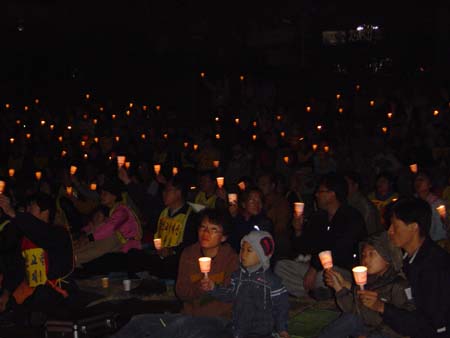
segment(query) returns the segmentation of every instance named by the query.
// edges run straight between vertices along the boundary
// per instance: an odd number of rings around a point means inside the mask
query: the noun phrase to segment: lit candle
[[[188,142],[184,142],[183,144],[184,148],[188,148],[189,144]]]
[[[6,103],[8,104],[5,104],[5,108],[8,109],[10,108],[10,104]]]
[[[198,144],[194,144],[193,146],[193,150],[196,151],[198,150]]]
[[[337,93],[336,95],[336,99],[339,100],[341,98],[341,94]]]
[[[205,73],[203,72],[201,72],[200,75],[203,79],[205,77]]]
[[[39,181],[41,180],[42,176],[42,172],[40,171],[36,171],[35,174],[36,179]]]
[[[75,175],[77,170],[77,167],[72,165],[71,167],[70,165],[70,175]]]
[[[40,126],[44,126],[46,123],[46,121],[45,120],[41,120],[40,124],[42,125]]]
[[[218,132],[215,136],[216,139],[219,140],[220,140],[221,137],[219,133]]]
[[[217,177],[216,179],[218,188],[221,189],[223,188],[224,184],[224,177]]]
[[[375,103],[374,99],[373,101],[372,99],[369,103],[371,107],[374,107]]]
[[[341,106],[338,110],[339,113],[342,114],[344,110]]]
[[[98,137],[94,137],[94,142],[97,143],[99,142],[99,138]]]
[[[14,138],[10,138],[10,142],[12,145],[15,141],[15,139]]]
[[[125,162],[125,168],[128,170],[130,168],[131,164],[130,162]]]
[[[97,184],[95,183],[91,183],[90,186],[90,190],[92,191],[96,191],[97,189]]]
[[[318,147],[318,145],[317,144],[313,144],[312,147],[313,151],[316,151]]]
[[[239,118],[235,118],[235,120],[234,120],[236,125],[238,125],[240,123],[240,119]]]
[[[29,107],[28,106],[24,106],[24,111],[28,111],[29,109]]]
[[[219,117],[215,117],[215,121],[218,122],[220,121],[220,118]]]
[[[130,116],[131,114],[130,110],[127,110],[126,113],[127,116]]]
[[[445,218],[446,216],[446,207],[445,205],[441,205],[436,208],[436,209],[438,212],[440,216],[440,217]]]
[[[66,150],[62,150],[61,153],[61,157],[65,157],[67,155],[67,151]]]
[[[67,195],[72,196],[73,192],[73,188],[71,186],[67,186],[66,189],[66,191]]]
[[[385,126],[382,127],[382,131],[385,135],[386,134],[388,130],[389,129]]]
[[[67,127],[68,130],[71,130],[72,128],[71,124],[70,126],[69,124]]]
[[[306,112],[309,112],[307,113],[311,112],[311,107],[309,106],[306,107]]]
[[[161,107],[160,105],[157,105],[156,108],[157,111],[160,111]]]
[[[287,164],[289,163],[289,156],[284,156],[283,159],[284,163]]]
[[[320,131],[322,130],[322,125],[317,125],[317,130]]]
[[[88,154],[86,153],[85,154],[84,152],[83,157],[86,161],[88,158]]]
[[[229,204],[237,204],[238,199],[238,195],[235,193],[230,193],[229,192],[228,197]]]
[[[51,124],[50,126],[50,130],[52,130],[53,131],[55,126],[53,125],[55,124]]]
[[[388,112],[387,115],[388,119],[392,119],[393,113],[392,112]]]
[[[112,114],[111,117],[114,121],[116,118],[116,114]]]
[[[156,250],[161,250],[162,248],[162,242],[161,238],[155,238],[153,239],[154,245]]]
[[[439,110],[434,110],[433,112],[433,116],[435,116],[435,117],[439,115]]]
[[[15,169],[11,168],[8,170],[9,177],[14,177],[15,171]]]
[[[218,168],[220,164],[220,161],[218,160],[214,160],[213,162],[213,166],[216,168]]]
[[[6,182],[1,180],[0,181],[0,194],[3,194],[6,184]]]
[[[159,164],[155,164],[154,167],[154,171],[156,175],[159,175],[161,169],[161,165]]]
[[[40,100],[39,99],[35,99],[34,103],[35,101],[35,104],[39,104]]]
[[[175,176],[178,174],[178,168],[177,167],[173,167],[172,170],[172,175]]]
[[[409,166],[410,170],[413,174],[417,174],[418,170],[418,166],[415,162],[414,164],[412,164]]]
[[[98,119],[96,118],[93,119],[93,123],[95,126],[98,122]]]
[[[294,205],[294,212],[297,216],[301,216],[303,214],[304,208],[304,203],[300,202],[295,202]]]
[[[253,121],[252,123],[253,127],[255,127],[256,129],[257,125],[257,121]]]
[[[364,286],[367,282],[367,267],[363,266],[357,266],[352,269],[353,274],[355,281],[356,284],[359,285],[361,290],[364,290]]]
[[[319,258],[324,269],[331,269],[333,266],[332,252],[330,250],[326,250],[319,253]]]
[[[144,133],[141,134],[141,139],[144,140],[146,139],[146,134]]]
[[[102,106],[100,106],[99,109],[100,112],[103,112],[104,111],[104,107]]]
[[[90,99],[90,95],[88,92],[86,95],[85,93],[85,97],[88,101]]]
[[[168,135],[169,134],[165,133],[163,134],[163,138],[167,140],[168,139]]]
[[[243,81],[244,80],[244,76],[242,74],[240,77],[240,81]]]
[[[255,134],[252,135],[252,140],[255,141],[256,141],[257,137],[257,135]]]
[[[285,132],[283,131],[282,132],[281,130],[280,135],[283,139],[285,136]]]
[[[130,102],[129,104],[129,108],[132,108],[134,104],[132,103],[134,102]]]
[[[85,147],[86,145],[86,141],[82,140],[80,143],[81,147]]]
[[[27,133],[26,136],[27,139],[30,139],[31,138],[31,134],[29,133]]]
[[[246,185],[244,181],[242,181],[238,183],[238,186],[241,191],[245,191],[246,187]]]
[[[126,156],[117,156],[117,164],[119,168],[120,168],[125,165],[126,160]]]
[[[329,151],[329,146],[325,145],[327,146],[324,146],[324,150],[327,154]]]
[[[143,111],[147,111],[148,107],[147,105],[143,105],[142,107]]]
[[[210,272],[211,266],[211,258],[209,257],[201,257],[197,260],[199,260],[199,263],[200,271],[205,274],[205,278],[208,278],[208,273]]]
[[[59,142],[62,142],[63,140],[63,136],[59,136],[58,139]]]
[[[358,86],[357,84],[355,88],[357,92],[358,91],[359,91],[361,87],[360,87],[359,83]]]
[[[277,121],[279,121],[283,118],[282,117],[281,115],[277,115],[276,118]]]
[[[120,136],[115,136],[115,141],[118,142],[120,141]]]

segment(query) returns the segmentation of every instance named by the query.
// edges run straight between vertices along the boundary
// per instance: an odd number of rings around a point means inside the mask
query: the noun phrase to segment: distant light
[[[360,31],[364,30],[364,27],[363,26],[359,26],[355,29],[358,31]]]
[[[372,29],[374,30],[378,30],[379,28],[379,26],[373,26]]]

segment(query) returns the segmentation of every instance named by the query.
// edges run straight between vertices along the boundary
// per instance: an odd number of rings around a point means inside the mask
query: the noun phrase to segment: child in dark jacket
[[[231,285],[227,288],[215,286],[213,281],[206,279],[202,279],[202,288],[206,291],[210,291],[211,295],[222,301],[233,302],[232,330],[234,338],[257,337],[272,337],[272,333],[277,332],[281,338],[289,338],[287,330],[288,318],[288,294],[286,288],[281,284],[281,279],[272,273],[270,269],[270,259],[274,251],[274,242],[272,236],[266,231],[252,231],[241,240],[240,260],[241,264],[239,271],[234,272],[231,277]]]
[[[332,269],[327,269],[324,275],[325,283],[336,291],[336,301],[344,314],[321,331],[319,338],[342,338],[350,336],[348,335],[378,338],[395,338],[403,337],[384,323],[381,315],[376,311],[376,307],[380,302],[393,304],[399,308],[412,309],[414,305],[408,300],[409,284],[401,271],[402,265],[402,254],[400,249],[393,246],[390,242],[386,231],[371,236],[361,244],[361,264],[367,267],[368,279],[363,291],[345,279],[337,272]],[[374,297],[374,290],[379,296]]]

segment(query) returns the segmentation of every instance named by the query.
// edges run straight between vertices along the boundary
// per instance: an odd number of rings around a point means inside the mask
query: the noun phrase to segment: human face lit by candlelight
[[[367,273],[370,275],[376,275],[380,276],[384,274],[389,268],[389,264],[377,251],[373,246],[369,244],[365,244],[362,251],[361,256],[361,261],[362,265],[367,267]]]
[[[198,236],[200,245],[202,249],[211,249],[219,247],[226,239],[226,236],[224,236],[222,226],[217,224],[211,223],[208,217],[204,217],[198,229]]]
[[[256,252],[250,244],[246,241],[244,241],[241,246],[240,255],[240,260],[242,265],[246,268],[248,268],[260,264],[260,261],[258,256]]]
[[[247,201],[246,199],[243,203],[243,207],[246,212],[250,215],[258,215],[262,210],[263,203],[262,200],[262,196],[260,192],[258,191],[251,191],[248,196]]]

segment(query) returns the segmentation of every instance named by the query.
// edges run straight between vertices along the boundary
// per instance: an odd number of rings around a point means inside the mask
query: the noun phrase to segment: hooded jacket
[[[405,291],[409,284],[401,271],[402,265],[402,255],[400,249],[394,247],[390,242],[386,232],[371,235],[365,242],[360,243],[360,252],[365,244],[372,245],[381,257],[389,263],[389,268],[382,276],[372,275],[368,275],[368,281],[365,286],[365,290],[376,291],[382,301],[388,304],[392,304],[399,308],[411,310],[415,307],[407,298]],[[401,337],[403,336],[393,330],[387,325],[383,321],[382,315],[364,306],[360,300],[357,294],[358,287],[353,286],[351,290],[344,288],[337,292],[336,297],[337,303],[343,312],[356,314],[361,317],[369,333],[375,332],[388,337]]]

